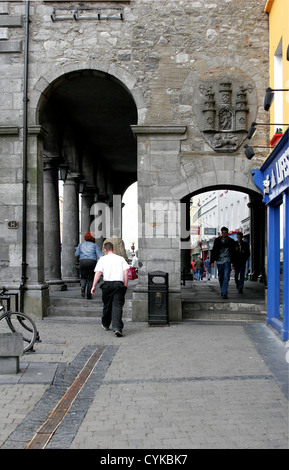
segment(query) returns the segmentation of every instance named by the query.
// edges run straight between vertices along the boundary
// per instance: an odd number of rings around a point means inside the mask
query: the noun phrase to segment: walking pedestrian
[[[199,255],[196,261],[195,260],[195,264],[196,270],[197,280],[202,280],[203,278],[203,271],[204,263],[200,256]]]
[[[205,261],[204,260],[204,264],[206,271],[206,277],[207,281],[210,281],[211,275],[211,265],[209,256],[208,255]]]
[[[112,243],[113,247],[114,254],[118,255],[123,257],[128,264],[129,261],[126,252],[124,241],[119,237],[117,235],[113,234],[112,236],[104,240],[103,245],[103,250],[102,248],[103,253],[105,253],[104,246],[105,243],[108,242]]]
[[[101,250],[95,242],[94,238],[90,232],[87,232],[84,236],[84,242],[80,243],[77,247],[75,252],[75,256],[79,256],[80,277],[81,291],[81,296],[85,298],[85,289],[87,293],[87,299],[91,299],[91,289],[93,281],[94,273],[94,269],[96,264],[98,260],[102,255]]]
[[[192,257],[191,263],[191,267],[193,276],[193,280],[197,279],[196,278],[195,274],[196,270],[195,263],[195,261]]]
[[[250,252],[249,245],[243,238],[243,233],[238,231],[237,235],[236,250],[236,255],[234,263],[235,273],[235,279],[236,287],[239,293],[243,293],[244,282],[245,276],[246,263],[250,256]]]
[[[103,283],[100,287],[102,288],[103,314],[102,315],[102,326],[104,330],[108,330],[112,322],[112,328],[116,336],[119,337],[123,336],[122,331],[124,326],[122,319],[123,307],[125,300],[125,295],[128,283],[128,272],[129,266],[123,257],[113,253],[113,244],[107,241],[104,245],[105,256],[99,259],[95,269],[95,273],[91,293],[93,296],[95,293],[96,285],[103,273]]]
[[[228,288],[231,269],[231,263],[234,263],[235,258],[236,254],[235,241],[228,236],[228,227],[221,227],[221,236],[215,239],[213,247],[211,254],[211,266],[213,266],[215,261],[217,262],[218,276],[220,286],[221,290],[221,295],[224,299],[228,299]]]

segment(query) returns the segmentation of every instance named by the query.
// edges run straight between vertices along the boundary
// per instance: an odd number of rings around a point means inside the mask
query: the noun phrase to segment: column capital
[[[98,193],[99,190],[97,186],[91,185],[87,185],[86,184],[84,194],[83,192],[82,197],[93,196]]]
[[[28,127],[28,135],[34,136],[33,135],[42,137],[43,138],[47,137],[48,136],[48,132],[43,126],[39,125],[33,125]]]
[[[44,171],[47,170],[53,169],[58,171],[59,161],[60,163],[60,158],[57,156],[54,157],[52,156],[43,155],[43,167]]]
[[[64,184],[68,182],[75,181],[73,182],[77,182],[81,177],[81,174],[76,172],[69,172],[67,176],[67,178]]]

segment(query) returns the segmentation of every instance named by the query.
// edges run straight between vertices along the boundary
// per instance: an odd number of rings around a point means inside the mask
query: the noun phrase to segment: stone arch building
[[[110,210],[110,229],[120,229],[120,216],[112,212],[128,185],[138,180],[139,228],[139,282],[133,298],[133,319],[145,320],[147,313],[147,280],[149,272],[159,270],[169,272],[169,306],[171,319],[181,319],[180,277],[182,264],[186,262],[186,234],[187,202],[190,195],[212,187],[227,186],[250,193],[252,227],[259,245],[264,246],[264,212],[261,208],[261,196],[253,182],[251,171],[262,164],[266,155],[260,152],[253,163],[244,156],[243,147],[251,121],[265,120],[262,106],[264,93],[268,83],[268,28],[263,1],[203,0],[101,0],[78,2],[45,0],[21,1],[0,2],[0,82],[2,99],[0,103],[1,229],[0,258],[2,284],[15,289],[21,288],[22,308],[41,318],[46,315],[50,290],[75,281],[74,250],[78,232],[78,195],[81,182],[85,181],[87,187],[82,195],[82,231],[86,231],[93,218],[91,207],[96,203],[104,203]],[[61,273],[57,182],[59,165],[67,164],[69,171],[64,190],[64,207],[66,214],[63,238]],[[267,145],[267,131],[265,127],[260,130],[255,145]],[[263,262],[261,254],[255,261],[255,276],[259,274]]]

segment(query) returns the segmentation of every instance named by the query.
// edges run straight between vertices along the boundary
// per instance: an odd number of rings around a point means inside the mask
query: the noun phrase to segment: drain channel
[[[26,447],[26,449],[44,449],[48,444],[57,429],[79,393],[87,381],[105,350],[107,347],[97,347],[75,379],[51,413],[47,419],[42,425],[31,440]]]

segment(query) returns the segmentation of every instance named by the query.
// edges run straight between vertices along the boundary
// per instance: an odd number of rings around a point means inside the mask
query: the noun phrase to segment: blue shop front
[[[282,340],[287,341],[289,338],[289,127],[284,134],[259,170],[252,170],[254,184],[264,193],[263,201],[267,207],[267,323],[277,329],[281,336]]]

